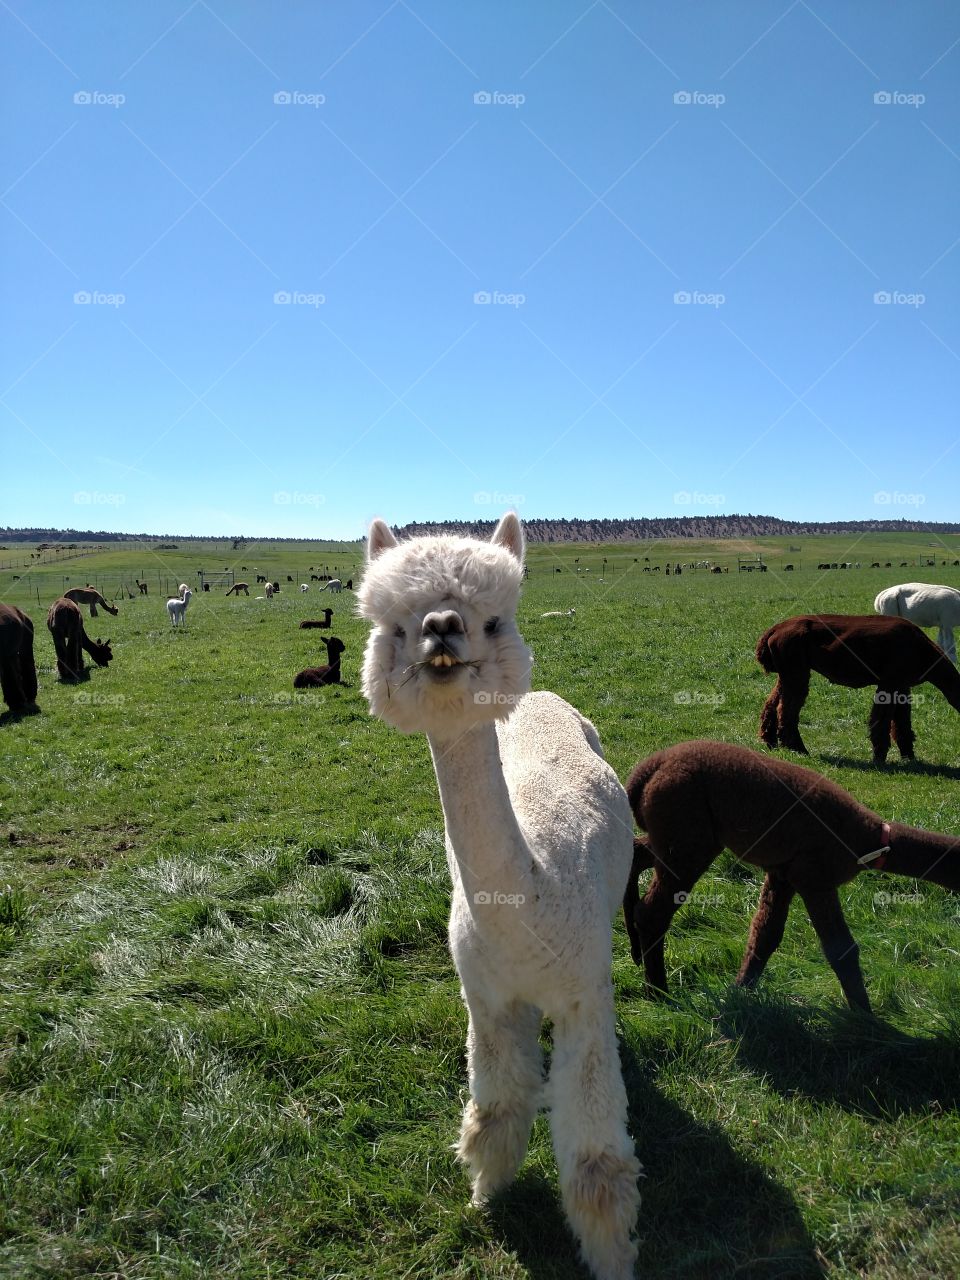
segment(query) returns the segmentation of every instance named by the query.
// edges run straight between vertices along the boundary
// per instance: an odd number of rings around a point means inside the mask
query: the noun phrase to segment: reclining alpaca
[[[503,517],[489,542],[454,536],[427,536],[398,544],[385,522],[373,522],[358,599],[360,611],[373,625],[364,660],[363,687],[373,714],[407,733],[427,733],[445,819],[448,864],[453,884],[450,943],[469,1017],[467,1053],[470,1094],[456,1151],[469,1172],[476,1204],[510,1183],[524,1158],[534,1115],[547,1101],[564,1207],[591,1273],[602,1280],[626,1280],[633,1275],[639,1166],[627,1127],[627,1102],[618,1056],[611,975],[611,919],[621,903],[631,861],[630,809],[624,791],[603,759],[595,729],[578,712],[550,692],[527,693],[531,657],[516,629],[515,616],[523,573],[523,533],[514,514]],[[554,1021],[551,1076],[544,1087],[539,1032],[544,1015]]]
[[[34,652],[34,626],[29,616],[15,606],[0,603],[0,691],[11,713],[18,713],[35,706],[38,689]]]
[[[866,869],[920,878],[960,892],[960,840],[883,820],[830,780],[809,769],[738,746],[712,741],[689,741],[658,752],[634,767],[626,786],[637,825],[648,834],[648,842],[635,840],[633,865],[623,906],[634,962],[644,964],[648,993],[665,992],[664,938],[674,915],[700,877],[725,847],[766,874],[736,985],[753,986],[782,938],[791,899],[800,894],[827,957],[850,1005],[871,1011],[859,964],[859,950],[846,923],[836,888]],[[639,873],[653,866],[652,883],[641,900],[638,888]]]
[[[91,617],[97,617],[97,605],[101,605],[109,614],[116,616],[119,612],[118,608],[108,603],[97,589],[89,586],[82,588],[72,588],[64,592],[62,598],[71,600],[78,604],[85,604],[89,605]]]
[[[789,618],[768,629],[759,639],[755,656],[765,671],[778,674],[777,682],[763,707],[760,720],[760,739],[772,748],[779,745],[807,754],[799,729],[799,714],[808,693],[810,671],[819,672],[834,684],[850,687],[877,686],[868,726],[875,763],[884,763],[892,740],[904,759],[914,759],[910,688],[928,681],[942,692],[952,707],[960,712],[960,674],[939,647],[915,624],[902,618],[840,615],[809,615]]]
[[[906,583],[883,590],[875,597],[874,608],[878,615],[903,617],[922,627],[938,627],[937,642],[953,663],[957,664],[957,654],[954,637],[954,628],[960,627],[960,591],[948,586],[922,583]]]
[[[335,637],[324,637],[324,642],[327,649],[328,665],[304,669],[298,673],[293,682],[295,688],[315,687],[330,684],[343,684],[341,677],[340,660],[345,647],[341,640]]]
[[[48,613],[47,625],[52,634],[57,660],[57,669],[61,681],[74,682],[82,679],[85,668],[83,653],[84,649],[99,667],[106,667],[113,657],[109,640],[90,640],[84,630],[81,611],[77,603],[69,598],[62,597],[53,603]]]
[[[171,621],[174,626],[183,625],[185,628],[185,613],[192,598],[192,592],[184,583],[181,589],[182,595],[170,599],[165,603]]]
[[[228,590],[225,594],[228,596],[232,594],[238,595],[242,592],[245,596],[249,596],[249,583],[240,581],[242,582],[235,582]]]
[[[302,620],[299,625],[300,629],[329,629],[333,613],[332,608],[327,608],[323,611],[325,617],[321,620]]]

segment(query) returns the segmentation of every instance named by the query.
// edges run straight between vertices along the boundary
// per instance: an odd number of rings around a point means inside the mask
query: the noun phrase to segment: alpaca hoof
[[[472,1099],[464,1111],[460,1137],[454,1149],[458,1158],[467,1168],[472,1187],[471,1204],[481,1205],[513,1180],[525,1155],[535,1108],[520,1110],[500,1104],[481,1109]]]
[[[617,1156],[607,1151],[579,1159],[572,1181],[564,1190],[564,1204],[570,1222],[579,1241],[582,1257],[596,1280],[632,1280],[638,1249],[634,1235],[640,1204],[640,1195],[637,1182],[643,1170],[635,1156]]]

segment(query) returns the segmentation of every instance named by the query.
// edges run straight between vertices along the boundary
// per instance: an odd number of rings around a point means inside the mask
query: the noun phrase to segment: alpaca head
[[[97,641],[90,641],[90,654],[98,666],[102,667],[106,667],[113,658],[112,652],[110,646],[111,640],[102,641],[97,637]]]
[[[523,574],[523,533],[516,514],[506,514],[488,541],[452,536],[426,536],[399,543],[385,523],[375,520],[369,534],[366,571],[358,593],[359,612],[374,625],[365,652],[362,684],[373,713],[404,732],[423,731],[438,737],[456,736],[476,724],[506,717],[528,687],[532,658],[517,630],[515,616]]]
[[[332,665],[340,661],[340,657],[345,650],[345,646],[341,639],[334,637],[323,638],[327,651],[328,663]]]

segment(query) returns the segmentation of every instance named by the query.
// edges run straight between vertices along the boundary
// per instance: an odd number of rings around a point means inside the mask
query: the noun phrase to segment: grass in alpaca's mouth
[[[425,670],[432,679],[443,680],[451,678],[463,668],[478,669],[481,665],[479,660],[462,661],[447,653],[439,653],[428,659],[418,661],[409,665],[404,671],[400,687]]]

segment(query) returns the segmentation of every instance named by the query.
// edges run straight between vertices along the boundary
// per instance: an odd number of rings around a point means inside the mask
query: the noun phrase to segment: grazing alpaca
[[[575,608],[572,607],[565,611],[550,611],[540,614],[541,618],[560,617],[570,617],[575,616]]]
[[[865,869],[917,877],[960,891],[960,840],[883,820],[834,783],[814,771],[734,745],[710,741],[690,741],[658,752],[634,767],[626,786],[637,824],[648,835],[648,842],[636,840],[633,866],[623,907],[634,961],[644,965],[649,994],[665,992],[664,939],[674,914],[689,896],[695,883],[724,848],[767,872],[736,985],[754,986],[781,940],[793,895],[802,897],[825,954],[851,1006],[871,1010],[858,961],[859,950],[847,926],[836,889]],[[639,896],[638,875],[650,866],[655,872],[644,898]]]
[[[960,627],[960,591],[948,586],[920,583],[908,583],[883,589],[875,598],[874,609],[877,614],[905,618],[922,627],[938,627],[937,642],[953,663],[957,664],[957,654],[954,637],[954,627]]]
[[[106,667],[113,657],[110,647],[110,640],[90,640],[85,633],[80,608],[76,602],[66,597],[60,597],[50,608],[47,619],[47,625],[52,634],[57,660],[57,669],[61,681],[74,682],[81,679],[85,670],[83,654],[84,649],[99,667]]]
[[[773,690],[764,705],[760,720],[760,739],[770,747],[780,745],[807,754],[799,729],[799,714],[808,692],[810,671],[818,672],[833,683],[849,687],[877,686],[868,726],[875,763],[884,763],[892,739],[897,745],[903,759],[913,759],[914,734],[911,723],[910,688],[929,681],[944,694],[951,706],[960,712],[960,675],[941,649],[919,628],[905,619],[872,616],[814,615],[791,617],[771,627],[759,638],[755,656],[765,671],[779,675]]]
[[[249,596],[249,584],[246,582],[235,582],[225,594],[228,596],[232,594],[238,595],[242,592],[245,596]]]
[[[89,605],[91,617],[97,617],[97,605],[101,605],[109,614],[116,616],[119,612],[117,607],[113,606],[106,601],[99,591],[92,587],[88,586],[84,588],[72,588],[65,592],[62,598],[71,600],[78,604],[85,604]]]
[[[305,593],[309,592],[309,583],[301,583],[299,589],[301,593]]]
[[[294,688],[301,688],[333,684],[342,684],[340,664],[341,656],[346,649],[341,640],[335,637],[323,638],[327,649],[328,665],[305,669],[299,672],[294,679]]]
[[[324,618],[321,620],[302,620],[299,625],[300,629],[328,629],[331,624],[331,619],[333,615],[333,610],[327,607],[324,611]]]
[[[17,607],[0,603],[0,692],[10,711],[16,713],[35,706],[38,688],[33,646],[34,640],[34,628],[31,618]]]
[[[264,586],[265,597],[271,600],[275,590],[274,584],[268,581],[267,581]]]
[[[374,714],[403,731],[427,733],[445,819],[448,864],[453,884],[449,940],[468,1012],[467,1058],[470,1093],[456,1151],[469,1172],[476,1204],[510,1183],[524,1158],[532,1122],[542,1100],[550,1104],[552,1135],[565,1211],[592,1274],[605,1280],[626,1280],[633,1275],[639,1166],[627,1128],[627,1101],[619,1064],[611,975],[611,918],[619,908],[631,861],[630,811],[625,794],[602,756],[595,728],[551,692],[527,693],[531,657],[516,629],[515,616],[523,573],[523,533],[513,513],[503,517],[488,543],[455,536],[427,536],[399,543],[382,520],[371,525],[366,569],[358,595],[360,613],[374,624],[364,659],[363,688]],[[544,1086],[538,1036],[543,1015],[553,1019],[551,1076]]]
[[[193,594],[184,584],[182,596],[169,599],[165,604],[171,621],[174,626],[183,625],[185,628],[185,614]]]
[[[136,585],[138,586],[139,594],[144,595],[148,595],[148,586],[147,582],[142,582],[135,578]]]
[[[321,591],[329,590],[333,593],[338,594],[342,591],[342,584],[340,580],[335,578],[332,578],[317,590]]]

